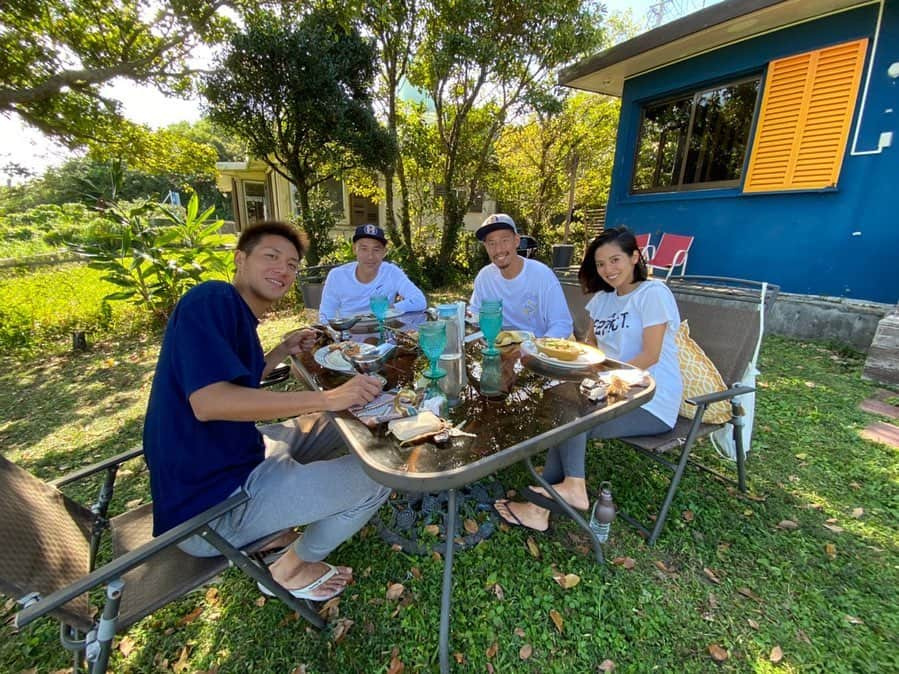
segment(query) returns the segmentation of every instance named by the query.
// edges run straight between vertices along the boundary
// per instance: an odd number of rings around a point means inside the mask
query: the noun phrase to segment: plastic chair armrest
[[[712,403],[731,399],[738,396],[755,391],[755,387],[750,387],[738,384],[735,384],[730,388],[723,391],[704,394],[685,399],[685,402],[695,405]]]

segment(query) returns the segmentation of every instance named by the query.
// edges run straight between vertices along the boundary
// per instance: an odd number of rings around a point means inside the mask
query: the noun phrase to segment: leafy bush
[[[330,235],[336,225],[337,221],[332,202],[328,198],[323,190],[313,190],[309,196],[309,209],[305,216],[301,216],[296,224],[306,233],[309,248],[305,257],[307,265],[314,266],[321,264],[333,253],[337,250],[339,244]]]
[[[93,339],[112,333],[127,333],[140,326],[140,314],[135,308],[119,303],[112,305],[103,298],[116,290],[115,286],[103,280],[100,272],[79,264],[69,264],[64,266],[36,271],[0,279],[0,294],[3,298],[0,308],[0,350],[25,356],[62,350],[68,346],[71,332],[86,331]]]
[[[0,257],[21,257],[51,252],[63,248],[66,242],[83,243],[99,236],[108,228],[108,221],[99,213],[80,203],[68,203],[63,205],[49,204],[40,205],[18,213],[10,213],[0,216]]]
[[[71,246],[77,253],[89,260],[89,266],[105,272],[103,279],[119,287],[120,291],[107,294],[104,300],[126,300],[145,309],[160,323],[166,320],[183,293],[206,278],[214,277],[227,279],[231,277],[233,261],[230,253],[223,250],[225,245],[234,241],[233,235],[219,235],[221,220],[211,220],[212,207],[200,213],[198,199],[194,194],[185,209],[146,202],[129,205],[115,204],[105,212],[112,225],[97,241]]]

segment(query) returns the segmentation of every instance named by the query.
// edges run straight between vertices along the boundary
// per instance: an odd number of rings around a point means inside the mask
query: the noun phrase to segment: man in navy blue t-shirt
[[[341,436],[322,412],[337,411],[368,402],[380,393],[380,382],[360,374],[336,389],[320,392],[274,392],[260,389],[260,380],[289,355],[311,348],[316,334],[308,329],[292,333],[265,355],[256,332],[258,321],[293,285],[305,246],[296,230],[285,223],[269,222],[244,230],[235,252],[234,282],[208,281],[193,288],[182,297],[168,321],[150,396],[143,437],[154,503],[154,534],[159,534],[183,522],[243,488],[251,500],[213,523],[217,532],[238,547],[280,531],[293,542],[270,567],[273,578],[298,597],[322,601],[341,593],[353,577],[351,568],[324,563],[325,556],[365,525],[390,492],[367,477],[356,459],[342,451]],[[197,536],[182,543],[180,548],[195,556],[212,556],[219,552]],[[285,418],[289,421],[256,428],[255,420]],[[295,540],[290,528],[305,524],[303,535]]]

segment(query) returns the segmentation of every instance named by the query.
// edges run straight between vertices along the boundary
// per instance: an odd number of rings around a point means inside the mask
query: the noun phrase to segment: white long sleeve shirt
[[[320,308],[320,321],[324,323],[338,315],[345,317],[370,312],[370,297],[374,295],[387,295],[392,306],[401,313],[425,310],[427,305],[426,298],[422,292],[399,267],[389,262],[382,262],[375,279],[368,283],[362,283],[356,277],[357,262],[354,261],[332,269],[327,276],[323,290]],[[396,301],[397,296],[403,297],[401,301]]]
[[[513,279],[505,279],[497,266],[492,263],[482,268],[476,277],[470,302],[471,313],[478,313],[482,301],[500,298],[503,302],[503,329],[527,330],[534,333],[536,337],[568,338],[573,332],[572,318],[559,280],[550,268],[535,260],[523,258],[524,265],[520,273]]]

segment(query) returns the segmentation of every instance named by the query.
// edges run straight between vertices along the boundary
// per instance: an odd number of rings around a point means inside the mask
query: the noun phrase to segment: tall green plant
[[[230,255],[222,254],[222,248],[233,241],[233,236],[218,234],[222,221],[212,219],[213,207],[200,212],[198,199],[194,194],[185,209],[147,202],[132,204],[113,204],[105,213],[114,223],[108,234],[93,242],[70,247],[87,259],[90,267],[104,271],[104,279],[122,289],[106,296],[105,300],[126,300],[144,308],[158,321],[165,322],[182,294],[204,279],[209,277],[230,278],[233,263]]]

